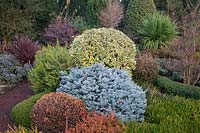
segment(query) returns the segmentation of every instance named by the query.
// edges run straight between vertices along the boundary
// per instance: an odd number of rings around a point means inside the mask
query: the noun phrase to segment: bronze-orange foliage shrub
[[[66,129],[66,133],[121,133],[125,127],[124,125],[119,123],[119,122],[114,115],[115,114],[106,115],[99,113],[94,112],[90,112],[89,114],[84,117],[82,122],[78,123],[77,124],[75,128]],[[66,126],[67,128],[67,125]]]
[[[100,18],[101,24],[101,25],[107,28],[113,28],[118,26],[122,19],[124,15],[124,11],[123,6],[120,2],[119,0],[108,0],[106,6],[100,13],[99,20]]]
[[[85,106],[83,102],[79,99],[61,92],[53,92],[45,95],[39,100],[37,102],[34,106],[32,114],[32,124],[33,126],[38,128],[41,131],[45,133],[52,133],[65,132],[66,121],[68,121],[68,128],[75,127],[76,123],[80,121],[81,121],[82,116],[86,115],[87,113],[86,107]]]
[[[153,81],[158,75],[158,67],[156,61],[153,57],[150,52],[143,52],[145,53],[138,54],[136,57],[136,68],[134,72],[134,76],[137,78],[146,80]]]

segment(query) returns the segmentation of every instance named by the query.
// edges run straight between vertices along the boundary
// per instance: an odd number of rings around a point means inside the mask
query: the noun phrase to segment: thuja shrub
[[[115,68],[111,68],[105,67],[101,64],[97,64],[89,67],[84,67],[80,69],[78,68],[72,68],[68,76],[65,72],[61,72],[61,78],[60,87],[56,90],[59,92],[64,92],[70,94],[83,100],[89,110],[95,110],[106,114],[114,111],[117,117],[124,121],[129,120],[144,121],[144,116],[145,108],[147,104],[145,92],[137,84],[132,81],[132,79],[126,71]]]
[[[14,38],[16,39],[12,42],[11,43],[8,48],[7,51],[9,53],[16,57],[20,62],[24,64],[28,63],[29,64],[33,64],[34,62],[36,52],[39,50],[39,46],[37,42],[35,42],[29,38],[25,36],[21,36],[21,37]]]
[[[29,76],[29,80],[31,81],[32,85],[32,90],[36,93],[43,92],[47,92],[55,90],[58,87],[59,83],[59,72],[62,71],[68,71],[68,70],[72,65],[73,67],[73,61],[71,57],[68,52],[67,48],[63,47],[61,47],[58,43],[55,47],[48,45],[47,47],[43,47],[41,51],[38,51],[36,55],[35,64],[34,68],[30,71]]]
[[[45,133],[54,133],[63,132],[65,131],[66,121],[68,122],[68,127],[66,128],[71,128],[75,127],[76,123],[80,121],[81,121],[82,116],[86,115],[87,113],[87,111],[83,102],[79,99],[61,92],[53,92],[43,96],[34,106],[32,114],[32,125],[36,127],[40,130]]]
[[[126,24],[128,29],[130,29],[132,31],[136,32],[137,29],[139,29],[144,20],[145,16],[150,15],[148,14],[152,14],[156,12],[156,7],[153,0],[131,0],[129,4],[128,3],[128,8],[126,12],[125,21]]]
[[[125,127],[121,124],[119,122],[114,115],[115,114],[106,115],[99,113],[94,112],[90,112],[89,114],[84,117],[82,122],[78,123],[77,123],[75,128],[71,128],[66,131],[66,133],[78,133],[76,132],[85,133],[103,133],[110,133],[108,132],[117,133],[121,133],[122,131]],[[66,126],[67,128],[67,125]]]
[[[55,46],[55,45],[58,39],[59,41],[61,46],[67,46],[69,47],[73,40],[73,37],[77,35],[78,33],[76,28],[72,27],[68,21],[66,20],[62,20],[62,18],[61,17],[57,17],[55,21],[50,24],[45,30],[44,38],[47,43],[50,43]]]
[[[113,67],[117,68],[124,69],[132,73],[133,69],[134,71],[136,62],[135,63],[136,48],[134,42],[124,34],[120,31],[110,28],[100,28],[98,29],[93,29],[84,31],[83,34],[82,34],[74,39],[73,44],[69,51],[72,56],[77,59],[78,63],[77,62],[77,66],[88,66],[99,63],[103,63],[107,66],[109,67]]]
[[[31,69],[31,65],[28,64],[20,65],[19,61],[13,56],[11,55],[3,54],[1,55],[0,56],[0,81],[6,82],[12,84],[13,84],[25,78],[26,78],[27,74],[30,70]]]

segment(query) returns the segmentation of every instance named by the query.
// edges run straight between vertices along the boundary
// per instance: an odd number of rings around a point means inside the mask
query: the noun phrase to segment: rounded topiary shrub
[[[77,59],[79,63],[78,62],[77,66],[88,66],[99,63],[105,63],[103,64],[109,67],[113,67],[127,70],[131,73],[135,68],[136,60],[135,62],[136,48],[134,42],[130,39],[124,34],[120,31],[114,29],[108,28],[102,28],[98,29],[93,29],[84,31],[82,35],[79,36],[74,39],[73,44],[70,50],[70,54]]]
[[[30,71],[29,76],[29,80],[31,81],[32,85],[32,89],[35,93],[44,92],[54,91],[58,86],[59,84],[59,72],[62,71],[68,71],[68,70],[73,64],[72,59],[68,52],[67,48],[61,46],[57,44],[55,47],[51,46],[43,47],[42,50],[37,52],[35,60],[35,64],[34,68]]]
[[[43,93],[42,93],[32,96],[29,98],[21,102],[14,107],[11,112],[11,118],[13,122],[14,120],[14,123],[18,125],[22,125],[22,126],[30,128],[31,126],[31,115],[33,107],[37,101],[38,100],[45,94]]]
[[[154,3],[154,0],[131,0],[128,6],[128,8],[126,12],[125,18],[125,22],[128,29],[130,29],[130,30],[135,32],[139,27],[140,29],[141,24],[142,24],[145,17],[146,16],[150,14],[152,14],[156,12],[156,7]]]
[[[61,77],[60,88],[57,89],[58,92],[65,92],[77,97],[83,100],[87,106],[88,110],[95,110],[106,114],[111,112],[115,112],[115,115],[119,118],[124,121],[129,120],[144,121],[144,116],[145,108],[147,104],[146,95],[142,88],[132,81],[131,77],[129,75],[126,71],[115,68],[111,68],[105,67],[101,64],[97,64],[89,67],[84,67],[80,69],[78,68],[72,68],[68,76],[65,72],[61,72]]]
[[[87,111],[83,102],[79,99],[61,92],[53,92],[45,95],[39,100],[37,102],[34,106],[32,113],[32,125],[37,128],[41,131],[45,133],[55,133],[64,132],[65,130],[66,122],[67,120],[67,128],[71,128],[75,127],[77,122],[81,121],[82,116],[83,116],[87,115]]]

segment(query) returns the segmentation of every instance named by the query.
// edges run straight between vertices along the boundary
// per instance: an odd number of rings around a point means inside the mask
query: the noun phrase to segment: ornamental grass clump
[[[29,63],[27,64],[32,64],[32,65],[34,64],[35,56],[36,52],[39,50],[40,46],[39,47],[38,42],[35,42],[31,39],[26,36],[23,36],[19,37],[15,38],[15,39],[9,46],[7,50],[8,53],[13,55],[14,56],[20,61],[20,63],[24,64]]]
[[[77,62],[77,66],[90,66],[94,64],[102,63],[107,66],[109,67],[113,67],[122,69],[127,70],[130,74],[135,69],[136,61],[135,62],[136,48],[134,42],[124,34],[120,31],[110,28],[101,28],[97,29],[93,29],[84,31],[83,34],[82,34],[74,39],[73,44],[69,51],[72,56],[77,59],[78,63]]]
[[[115,68],[111,68],[105,67],[101,64],[97,64],[89,67],[84,67],[80,69],[78,68],[72,68],[68,76],[65,72],[61,72],[61,78],[60,87],[56,90],[59,92],[64,92],[70,94],[83,100],[89,110],[96,110],[97,112],[101,112],[106,114],[113,112],[115,113],[116,117],[124,121],[128,120],[135,121],[144,121],[144,114],[147,103],[145,91],[135,83],[132,80],[132,79],[126,71]]]
[[[168,47],[170,42],[171,41],[175,38],[176,38],[178,34],[176,24],[173,22],[171,20],[168,16],[164,16],[158,13],[155,13],[155,14],[147,16],[144,20],[142,24],[140,29],[136,31],[138,32],[138,33],[141,37],[141,42],[140,40],[141,46],[139,46],[143,49],[144,48],[153,49],[157,49],[163,47]]]

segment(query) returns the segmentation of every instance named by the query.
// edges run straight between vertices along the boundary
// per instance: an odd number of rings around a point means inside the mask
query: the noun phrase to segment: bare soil
[[[18,103],[26,99],[32,95],[34,94],[30,88],[30,83],[27,81],[21,81],[13,87],[9,89],[9,91],[5,93],[7,94],[1,95],[0,96],[0,132],[3,132],[8,129],[8,125],[13,126],[13,123],[10,118],[10,114],[13,107]]]

